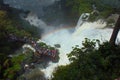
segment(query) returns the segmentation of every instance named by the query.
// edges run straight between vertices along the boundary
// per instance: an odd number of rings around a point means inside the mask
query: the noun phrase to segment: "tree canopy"
[[[27,24],[27,26],[23,24],[25,23],[21,22],[19,21],[21,21],[19,17],[20,16],[16,16],[10,12],[7,12],[9,11],[2,9],[4,10],[0,10],[0,79],[7,79],[16,80],[16,79],[19,75],[18,73],[21,69],[21,63],[24,59],[24,55],[20,55],[12,58],[8,57],[9,54],[14,54],[16,50],[17,50],[25,43],[23,42],[13,41],[11,40],[9,35],[11,35],[11,34],[16,36],[20,38],[28,37],[32,37],[30,36],[35,34],[34,33],[32,30],[36,30],[36,31],[35,35],[36,34],[38,30],[35,29],[37,28],[31,28],[25,29],[29,26],[30,28],[31,26]],[[12,15],[12,19],[11,17]]]
[[[120,71],[119,67],[120,67],[119,63],[120,59],[120,50],[119,52],[120,46],[113,46],[108,42],[104,42],[106,43],[100,44],[101,43],[97,40],[98,41],[92,41],[88,39],[84,39],[86,40],[83,43],[83,47],[81,48],[77,47],[77,46],[73,48],[73,51],[68,55],[69,59],[72,62],[68,65],[64,66],[60,66],[54,71],[52,80],[113,80],[119,77]],[[98,48],[95,46],[96,44],[100,46]]]
[[[114,10],[116,9],[112,6],[108,4],[106,4],[105,5],[104,0],[66,0],[66,8],[69,10],[67,10],[70,14],[75,16],[79,16],[83,13],[90,13],[94,12],[95,9],[97,12],[100,12],[96,14],[98,15],[92,14],[91,15],[89,19],[91,21],[93,21],[100,18],[105,18],[109,16],[110,14],[116,12]]]

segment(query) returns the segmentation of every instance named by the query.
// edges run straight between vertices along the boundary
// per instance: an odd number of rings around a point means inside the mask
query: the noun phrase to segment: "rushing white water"
[[[45,74],[47,78],[50,78],[52,75],[52,71],[53,73],[54,68],[60,65],[64,65],[69,64],[69,61],[66,54],[70,53],[70,50],[71,52],[73,46],[77,45],[82,46],[81,44],[83,40],[84,42],[84,38],[94,39],[98,39],[102,41],[102,42],[110,39],[110,37],[112,33],[112,29],[108,28],[110,29],[105,28],[107,29],[101,29],[104,28],[106,25],[106,23],[101,23],[101,21],[97,21],[97,22],[90,23],[86,22],[81,25],[83,26],[79,26],[74,32],[72,32],[70,31],[75,29],[73,28],[65,28],[59,29],[55,31],[43,36],[42,38],[42,42],[43,41],[48,44],[52,46],[54,46],[54,44],[60,44],[61,46],[60,50],[59,48],[60,54],[60,59],[58,63],[54,63],[50,62],[48,67],[46,69],[42,69],[42,70]],[[38,22],[36,23],[35,22],[37,21],[33,22],[35,26],[35,23],[36,25],[37,27],[37,23],[38,23],[41,25],[37,19]],[[48,26],[44,23],[43,27],[44,27]]]
[[[51,26],[46,24],[45,22],[38,18],[38,16],[34,13],[32,12],[28,14],[27,18],[24,19],[27,20],[30,24],[35,26],[43,30],[42,33],[42,35],[48,34],[49,32],[57,30],[59,27],[59,29],[64,27],[63,24],[62,24],[58,26]]]
[[[54,63],[50,62],[48,67],[42,70],[45,74],[46,77],[49,78],[52,76],[52,72],[54,71],[55,67],[59,66],[60,65],[65,65],[70,63],[68,59],[66,54],[70,53],[72,49],[73,46],[78,45],[81,47],[82,45],[82,41],[84,41],[84,38],[94,39],[98,39],[102,42],[110,39],[110,37],[112,33],[112,29],[108,28],[102,29],[103,28],[106,26],[106,23],[100,20],[92,23],[85,22],[88,18],[88,17],[84,20],[83,21],[84,15],[84,14],[81,15],[78,21],[76,28],[72,28],[60,27],[62,26],[61,24],[59,28],[54,26],[49,26],[35,15],[38,14],[36,15],[45,16],[43,15],[47,12],[43,8],[52,4],[58,0],[5,0],[3,1],[7,4],[10,4],[10,6],[20,9],[29,10],[32,12],[35,12],[33,13],[30,13],[26,19],[28,21],[33,25],[39,27],[45,31],[42,32],[44,32],[42,37],[42,41],[43,41],[48,44],[52,46],[54,46],[54,44],[60,44],[61,46],[60,50],[59,48],[60,54],[60,59],[58,63]],[[28,45],[24,45],[23,47],[28,47],[34,51],[35,51],[35,49]],[[118,39],[120,39],[120,34],[119,32]],[[87,14],[88,16],[90,15],[88,14]],[[110,2],[109,0],[107,1]],[[41,71],[41,68],[40,69]]]
[[[55,44],[60,44],[61,46],[60,50],[59,48],[60,52],[60,59],[58,63],[54,63],[50,62],[49,65],[49,67],[46,67],[48,68],[41,70],[45,73],[46,77],[51,77],[53,71],[55,67],[59,66],[60,65],[64,65],[69,64],[69,61],[66,54],[70,53],[70,50],[71,52],[73,46],[78,45],[81,47],[82,45],[82,41],[84,41],[84,38],[95,39],[99,39],[102,43],[103,41],[107,41],[109,40],[112,33],[112,31],[113,29],[108,28],[104,29],[100,29],[106,26],[106,23],[101,24],[101,22],[100,24],[98,20],[97,22],[91,23],[86,22],[82,24],[84,25],[80,26],[79,27],[76,31],[73,32],[73,33],[69,31],[74,28],[64,29],[62,29],[52,33],[45,36],[43,36],[42,40],[46,43],[53,46]],[[120,34],[118,35],[119,37],[120,40]]]
[[[76,26],[76,29],[80,27],[78,26],[81,26],[87,19],[88,21],[88,19],[90,15],[89,13],[85,13],[81,14],[81,16],[79,18],[78,22]]]
[[[54,44],[60,44],[61,46],[60,50],[59,48],[60,54],[60,59],[58,63],[54,63],[50,62],[48,67],[44,69],[39,68],[45,73],[46,78],[50,78],[52,75],[53,70],[54,72],[55,67],[59,66],[60,65],[65,65],[70,63],[68,59],[66,54],[70,53],[72,51],[72,47],[76,45],[82,46],[82,41],[84,41],[84,38],[95,39],[99,39],[101,42],[109,40],[112,33],[112,30],[114,29],[108,28],[104,28],[106,25],[106,23],[100,20],[97,21],[92,23],[87,22],[83,22],[83,24],[81,25],[78,24],[77,27],[77,29],[73,28],[66,28],[64,27],[55,29],[54,25],[53,27],[52,25],[51,27],[46,24],[41,20],[37,18],[37,15],[35,18],[35,15],[30,15],[25,19],[28,20],[32,25],[36,25],[35,26],[43,28],[47,34],[44,35],[40,41],[43,41],[49,45],[54,46]],[[120,33],[118,36],[119,40],[120,38]],[[79,18],[79,21],[77,22],[80,23],[82,22],[78,22],[81,21]]]

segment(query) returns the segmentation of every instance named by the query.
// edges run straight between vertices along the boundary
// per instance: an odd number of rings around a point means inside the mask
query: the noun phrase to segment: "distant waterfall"
[[[89,13],[82,13],[84,14],[80,14],[82,15],[80,16],[76,26],[76,28],[77,30],[79,26],[80,27],[85,21],[87,21],[90,15]]]

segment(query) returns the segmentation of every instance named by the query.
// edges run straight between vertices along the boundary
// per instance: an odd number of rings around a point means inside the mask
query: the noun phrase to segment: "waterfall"
[[[67,54],[71,52],[72,51],[72,47],[76,46],[74,45],[79,45],[81,48],[82,44],[82,41],[84,41],[84,38],[94,39],[98,39],[102,42],[107,41],[109,40],[112,33],[113,29],[109,28],[102,29],[106,26],[106,22],[104,22],[101,20],[99,20],[95,22],[87,22],[88,17],[84,20],[82,19],[84,15],[85,14],[81,15],[79,19],[76,27],[75,28],[71,27],[67,28],[65,27],[54,29],[55,28],[54,26],[50,27],[44,22],[36,17],[35,15],[30,15],[25,19],[27,20],[33,25],[37,26],[38,27],[43,26],[41,27],[45,29],[46,31],[47,29],[46,35],[43,35],[41,40],[39,41],[42,41],[49,45],[54,46],[54,44],[60,44],[61,46],[61,48],[59,48],[60,53],[59,55],[60,59],[58,63],[55,63],[49,62],[48,67],[43,69],[40,68],[41,71],[44,72],[46,78],[50,78],[52,75],[53,70],[54,72],[55,67],[62,65],[65,65],[70,63],[67,57]],[[118,36],[119,40],[120,38],[120,33]],[[52,28],[52,30],[48,31],[48,29],[49,29]]]
[[[90,15],[89,13],[82,13],[84,14],[80,14],[82,15],[80,16],[76,26],[76,29],[78,29],[78,27],[82,25],[85,21],[87,21]]]
[[[72,47],[76,45],[79,45],[81,48],[82,44],[82,41],[84,41],[84,38],[94,39],[98,39],[102,42],[101,43],[109,40],[112,33],[113,29],[108,28],[102,29],[103,28],[106,26],[106,23],[101,23],[101,20],[98,20],[98,21],[91,23],[93,22],[89,23],[91,22],[85,22],[80,26],[75,26],[78,27],[77,30],[73,31],[75,32],[70,32],[71,29],[75,29],[73,28],[69,28],[69,29],[64,28],[60,30],[58,30],[54,32],[43,37],[42,40],[46,43],[53,46],[53,45],[58,43],[59,44],[61,45],[61,48],[59,49],[60,53],[60,59],[58,63],[54,63],[50,62],[48,67],[46,67],[48,68],[41,70],[45,73],[46,77],[50,78],[52,75],[53,70],[54,72],[54,68],[60,65],[64,65],[69,64],[69,61],[66,54],[70,53],[72,51]],[[118,36],[119,40],[120,38],[120,33]],[[78,22],[79,24],[79,21]]]
[[[38,68],[43,72],[44,72],[46,78],[50,78],[52,75],[52,73],[57,66],[69,64],[70,63],[67,57],[67,54],[71,52],[72,51],[72,47],[76,46],[74,45],[80,45],[78,46],[82,47],[82,41],[84,41],[84,38],[94,39],[98,39],[102,42],[107,41],[109,40],[112,33],[113,29],[109,28],[105,28],[106,24],[106,22],[104,22],[101,20],[100,20],[93,22],[87,22],[88,17],[84,19],[86,20],[81,19],[83,18],[83,15],[81,15],[82,17],[79,18],[77,25],[75,28],[71,27],[68,28],[64,27],[59,28],[55,29],[55,26],[51,26],[51,27],[46,24],[46,23],[41,20],[37,18],[38,17],[34,15],[30,15],[25,19],[27,20],[33,25],[37,26],[38,27],[44,28],[45,32],[46,31],[45,35],[43,35],[41,40],[39,41],[42,41],[49,45],[54,46],[54,44],[59,44],[61,45],[61,49],[60,47],[59,50],[60,54],[59,55],[60,59],[58,63],[55,63],[49,62],[48,67],[43,69],[44,68]],[[119,40],[120,38],[120,33],[118,36]],[[50,29],[52,28],[52,29],[51,31]],[[49,29],[50,30],[50,31],[47,30]],[[30,48],[32,49],[31,46]]]
[[[40,18],[38,18],[38,17],[35,13],[31,12],[27,15],[26,19],[25,17],[24,19],[30,23],[30,24],[35,26],[42,30],[41,32],[42,34],[40,35],[44,35],[55,31],[59,29],[63,28],[67,27],[66,28],[68,27],[63,24],[57,25],[59,26],[52,26],[47,24]]]
[[[108,28],[102,29],[103,28],[106,26],[106,23],[101,20],[99,20],[95,22],[91,23],[92,22],[87,22],[88,19],[90,15],[89,13],[84,13],[80,16],[76,26],[75,28],[67,27],[67,28],[61,25],[60,24],[59,28],[55,26],[50,26],[45,23],[45,22],[40,19],[39,19],[37,15],[41,15],[43,18],[44,12],[43,7],[49,6],[49,5],[53,4],[55,0],[5,0],[3,1],[7,4],[11,4],[9,5],[16,8],[24,9],[25,10],[29,10],[35,13],[31,13],[24,19],[31,23],[30,24],[40,28],[42,28],[43,32],[42,38],[41,41],[42,41],[49,45],[54,46],[54,44],[59,44],[62,46],[59,49],[60,54],[59,55],[60,59],[58,63],[54,63],[50,62],[49,63],[48,67],[43,69],[39,68],[38,72],[40,69],[43,73],[44,72],[46,78],[50,78],[52,75],[53,70],[54,72],[55,67],[62,65],[65,65],[70,63],[67,57],[67,54],[71,52],[73,47],[76,45],[82,46],[82,41],[84,41],[84,38],[95,39],[99,39],[101,42],[109,40],[112,33],[113,29]],[[22,47],[28,47],[34,51],[36,50],[29,45],[25,45]],[[120,39],[120,32],[118,35],[118,39]]]

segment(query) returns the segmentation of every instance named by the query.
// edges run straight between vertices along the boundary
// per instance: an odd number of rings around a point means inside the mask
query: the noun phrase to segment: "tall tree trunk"
[[[115,42],[120,28],[120,15],[119,17],[113,31],[112,35],[110,39],[110,43],[111,45],[115,45]]]

